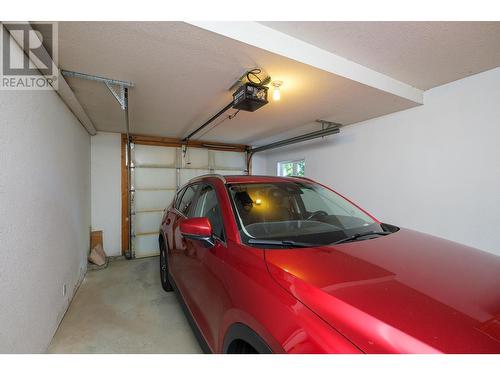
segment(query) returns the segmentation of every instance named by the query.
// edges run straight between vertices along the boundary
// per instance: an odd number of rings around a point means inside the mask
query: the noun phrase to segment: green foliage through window
[[[304,176],[305,174],[305,161],[303,158],[302,160],[290,161],[278,162],[278,175],[283,177],[290,176]]]

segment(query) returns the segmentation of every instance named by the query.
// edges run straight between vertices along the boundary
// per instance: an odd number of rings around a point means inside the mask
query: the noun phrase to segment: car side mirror
[[[213,247],[215,244],[214,239],[212,233],[212,227],[210,222],[207,217],[200,217],[198,218],[191,218],[183,220],[180,224],[180,231],[183,237],[189,239],[198,241],[203,242],[206,247]]]

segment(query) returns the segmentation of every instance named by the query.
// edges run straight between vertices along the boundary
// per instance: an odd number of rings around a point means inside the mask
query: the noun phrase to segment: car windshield
[[[258,183],[243,183],[233,184],[228,187],[235,210],[242,241],[247,244],[280,241],[294,242],[298,244],[326,245],[352,237],[370,233],[383,231],[382,226],[361,210],[336,193],[313,182],[283,181],[284,182]]]

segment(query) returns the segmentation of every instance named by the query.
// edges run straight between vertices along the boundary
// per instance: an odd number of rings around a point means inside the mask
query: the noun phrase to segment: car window
[[[240,235],[243,241],[247,243],[249,239],[285,241],[291,241],[321,245],[326,245],[356,234],[383,231],[380,225],[367,214],[338,194],[315,183],[309,182],[286,181],[263,183],[241,183],[228,186],[235,210],[237,223],[240,229]]]
[[[337,196],[328,193],[326,189],[320,187],[314,188],[316,189],[308,188],[302,189],[301,198],[307,212],[327,211],[328,213],[339,217],[348,216],[358,217],[366,220],[367,215],[358,210],[352,205],[344,199],[337,199]]]
[[[186,216],[189,216],[189,210],[191,206],[197,190],[199,184],[193,184],[195,185],[191,185],[186,188],[179,205],[178,208],[179,211]]]
[[[209,185],[204,185],[201,190],[197,200],[192,211],[192,217],[207,217],[211,223],[214,234],[221,239],[224,239],[223,223],[219,204],[217,199],[216,192],[213,186]]]
[[[175,200],[174,207],[178,209],[181,201],[181,199],[185,191],[185,188],[181,190],[177,193]]]

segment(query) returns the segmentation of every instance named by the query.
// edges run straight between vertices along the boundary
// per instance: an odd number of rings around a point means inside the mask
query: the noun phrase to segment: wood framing
[[[179,139],[164,137],[160,137],[132,134],[134,135],[130,135],[133,144],[171,147],[180,147],[184,145],[191,147],[204,148],[221,151],[245,152],[247,149],[247,145],[235,144],[231,144],[216,142],[212,142],[194,141],[184,142]],[[128,203],[128,190],[126,157],[127,139],[126,134],[121,134],[121,196],[122,204],[121,227],[121,242],[122,256],[129,250],[129,231],[128,214],[129,210]]]
[[[132,142],[136,144],[149,145],[163,146],[174,147],[181,147],[182,145],[186,145],[190,147],[204,148],[223,151],[229,151],[242,152],[246,151],[247,146],[240,144],[230,144],[217,142],[199,141],[191,140],[187,142],[184,142],[179,139],[173,138],[142,135],[133,134],[131,137]]]

